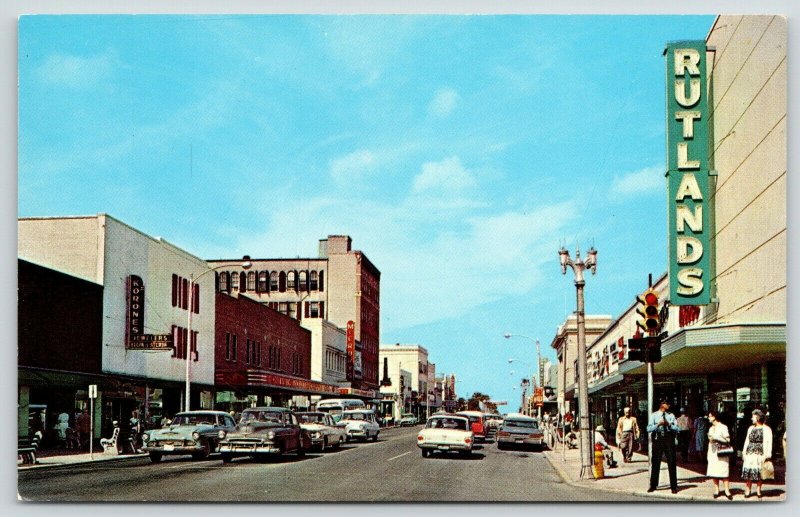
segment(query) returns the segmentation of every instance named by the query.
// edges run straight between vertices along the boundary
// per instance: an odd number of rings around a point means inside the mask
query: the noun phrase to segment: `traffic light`
[[[646,361],[650,363],[655,363],[660,362],[662,358],[661,351],[661,342],[659,338],[650,338],[647,342],[646,346],[645,355]]]
[[[640,305],[635,311],[644,319],[637,321],[637,325],[650,334],[655,334],[658,330],[660,326],[658,302],[659,302],[657,293],[653,289],[649,289],[641,295],[637,297],[637,301]]]
[[[661,361],[661,336],[653,337],[631,338],[628,341],[628,359],[642,362],[655,363]]]
[[[630,338],[628,341],[628,360],[635,361],[645,362],[645,341],[641,338]]]

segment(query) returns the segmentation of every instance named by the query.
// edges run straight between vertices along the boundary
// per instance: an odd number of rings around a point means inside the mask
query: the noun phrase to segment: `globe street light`
[[[573,270],[575,278],[574,282],[577,293],[577,310],[576,310],[578,337],[577,349],[579,384],[580,437],[581,449],[581,478],[590,474],[593,461],[593,455],[589,430],[589,415],[586,346],[584,304],[584,270],[590,269],[592,274],[596,274],[597,252],[592,246],[588,251],[588,258],[584,262],[580,256],[580,251],[576,249],[576,258],[574,262],[569,256],[569,252],[562,246],[559,251],[559,255],[562,274],[566,274],[567,265]],[[566,370],[566,353],[564,357],[565,363],[564,367]]]
[[[192,343],[192,315],[195,308],[194,291],[194,287],[199,279],[211,272],[220,269],[235,266],[232,264],[224,264],[212,268],[208,268],[195,277],[193,271],[189,276],[189,305],[187,327],[187,339],[185,353],[185,398],[184,411],[190,411],[190,367],[191,361],[189,357]],[[245,255],[240,265],[244,270],[248,270],[253,266],[249,256]],[[199,292],[198,294],[198,302],[199,300]]]

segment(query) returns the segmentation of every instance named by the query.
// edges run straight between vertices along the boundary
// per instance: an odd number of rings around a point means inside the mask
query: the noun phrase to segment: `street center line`
[[[410,451],[408,451],[404,453],[389,459],[386,461],[391,461],[393,460],[409,454],[412,452]]]

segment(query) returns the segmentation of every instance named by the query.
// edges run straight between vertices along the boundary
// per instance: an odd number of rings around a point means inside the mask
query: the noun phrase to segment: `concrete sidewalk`
[[[679,464],[677,468],[678,494],[672,494],[669,485],[669,478],[666,463],[662,461],[659,485],[655,492],[648,493],[649,479],[649,469],[647,455],[635,453],[630,463],[623,463],[620,451],[613,446],[614,458],[619,464],[616,468],[605,468],[605,478],[595,480],[590,470],[588,478],[580,479],[581,465],[579,449],[568,449],[564,454],[560,444],[556,444],[554,450],[547,449],[544,454],[566,483],[572,486],[619,492],[620,502],[624,502],[626,493],[661,500],[672,500],[677,502],[696,501],[704,501],[731,504],[737,502],[760,502],[755,495],[756,485],[752,487],[752,496],[748,499],[744,498],[745,483],[739,480],[740,461],[737,468],[731,467],[731,491],[734,501],[730,501],[722,495],[717,499],[713,499],[713,484],[703,473],[683,467]],[[785,484],[773,481],[765,481],[762,490],[762,502],[780,502],[785,500],[786,492]],[[720,491],[723,495],[725,490],[721,484]]]
[[[104,462],[119,461],[147,457],[147,453],[125,454],[115,455],[103,453],[102,450],[91,455],[87,452],[74,454],[62,454],[37,457],[35,464],[18,464],[18,470],[26,470],[69,466],[78,464]]]

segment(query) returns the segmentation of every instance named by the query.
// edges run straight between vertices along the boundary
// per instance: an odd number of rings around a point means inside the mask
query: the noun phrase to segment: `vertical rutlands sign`
[[[710,302],[710,249],[709,134],[709,118],[706,64],[706,46],[704,41],[683,41],[668,44],[666,48],[667,120],[668,236],[670,305],[702,305]]]

